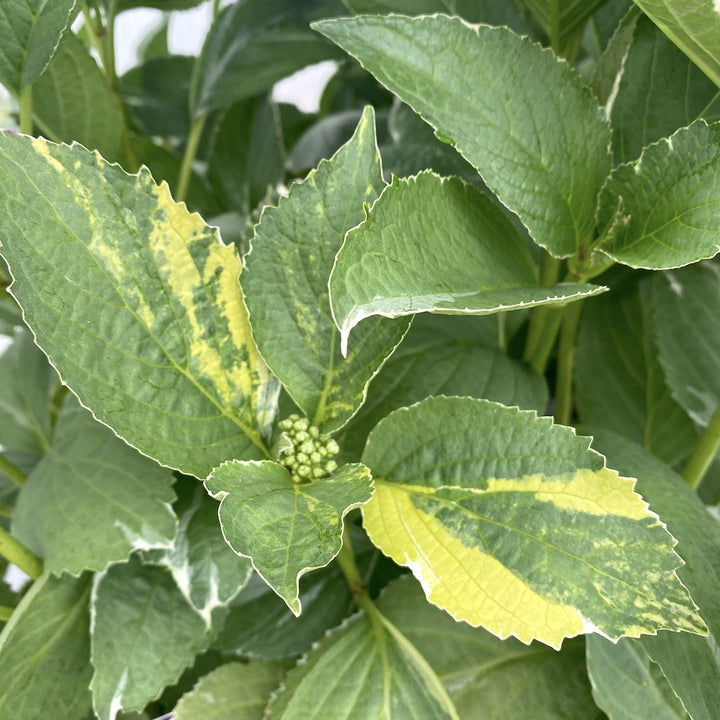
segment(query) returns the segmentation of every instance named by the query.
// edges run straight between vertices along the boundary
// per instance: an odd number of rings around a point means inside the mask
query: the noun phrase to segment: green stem
[[[561,325],[563,314],[563,307],[547,307],[545,321],[542,329],[542,333],[536,346],[531,354],[525,358],[532,368],[540,374],[544,374]]]
[[[33,88],[32,84],[27,84],[21,87],[19,99],[20,121],[20,129],[23,134],[29,135],[33,135],[33,97],[32,92]]]
[[[114,31],[115,27],[115,18],[117,11],[117,0],[112,0],[108,8],[106,21],[104,41],[105,51],[104,49],[105,61],[104,66],[111,87],[114,93],[118,94],[119,86],[116,68]]]
[[[20,487],[26,482],[26,474],[18,467],[4,456],[5,455],[0,454],[0,470],[16,485]]]
[[[186,198],[192,171],[192,165],[194,161],[207,117],[207,114],[202,114],[193,121],[188,138],[184,154],[175,197],[175,201],[183,202]]]
[[[0,621],[5,621],[9,620],[12,615],[14,608],[2,605],[0,605]]]
[[[558,360],[554,417],[557,423],[566,425],[570,422],[572,406],[572,391],[574,364],[577,335],[583,300],[578,300],[564,307],[558,351]]]
[[[720,403],[714,413],[708,425],[682,471],[682,476],[691,488],[697,489],[701,483],[704,476],[713,460],[720,449]]]
[[[535,353],[544,333],[548,315],[550,309],[546,306],[539,306],[531,310],[530,318],[524,352],[524,361],[529,362]],[[558,281],[561,261],[553,257],[548,252],[543,252],[539,270],[539,282],[542,287],[550,287]]]
[[[338,565],[350,588],[354,600],[357,605],[371,615],[375,611],[375,607],[368,593],[364,580],[355,560],[351,542],[349,530],[346,525],[343,535],[343,543],[341,549],[336,558]]]
[[[220,0],[213,0],[212,12],[212,16],[214,20],[217,16],[220,10]]]
[[[42,573],[43,568],[41,560],[9,533],[0,526],[0,555],[4,556],[8,561],[16,566],[33,579],[37,579]]]
[[[104,28],[98,26],[100,19],[99,11],[95,3],[89,3],[84,6],[82,10],[86,28],[92,45],[99,57],[103,68],[106,68],[107,62],[105,55],[106,49],[100,38],[101,34],[104,34]],[[89,5],[94,4],[97,20],[97,22],[93,19]]]

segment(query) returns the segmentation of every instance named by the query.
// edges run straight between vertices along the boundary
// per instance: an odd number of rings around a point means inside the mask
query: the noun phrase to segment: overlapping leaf
[[[548,51],[543,50],[505,28],[468,25],[459,19],[438,15],[412,18],[400,16],[343,18],[318,22],[313,26],[358,59],[374,76],[431,124],[441,138],[451,143],[480,173],[490,189],[523,221],[535,241],[557,256],[571,256],[586,242],[594,224],[595,197],[610,168],[609,128],[594,98],[569,68]]]
[[[537,282],[534,263],[525,243],[510,221],[488,196],[457,178],[441,178],[429,171],[407,179],[395,179],[373,206],[364,222],[348,233],[335,261],[330,281],[330,294],[333,316],[341,334],[341,349],[346,353],[349,331],[365,318],[375,315],[395,317],[424,312],[455,314],[482,314],[546,303],[568,301],[604,291],[597,286],[569,284],[544,289]]]
[[[289,196],[275,208],[266,209],[256,230],[243,281],[254,335],[263,358],[281,380],[297,404],[323,432],[329,432],[343,425],[363,402],[368,384],[384,361],[403,337],[408,325],[406,319],[391,323],[375,321],[342,357],[327,295],[328,278],[345,232],[363,220],[363,204],[374,201],[384,186],[376,143],[373,110],[367,107],[351,140],[337,152],[329,162],[324,162],[301,183],[292,186]]]
[[[367,502],[372,494],[372,480],[367,468],[360,464],[344,465],[328,477],[309,483],[296,483],[285,467],[271,461],[253,462],[234,461],[225,463],[214,470],[205,483],[210,494],[221,502],[219,513],[225,539],[236,552],[250,558],[255,568],[297,616],[301,611],[298,580],[306,571],[327,565],[338,553],[342,544],[343,518],[348,511]]]
[[[56,720],[76,720],[87,715],[92,707],[88,686],[91,674],[90,657],[90,621],[88,605],[91,577],[87,574],[78,578],[45,574],[32,585],[0,635],[0,716],[5,720],[24,720],[39,718],[52,718]]]
[[[184,669],[192,664],[196,655],[210,643],[205,622],[180,591],[168,569],[144,564],[134,555],[128,564],[114,565],[96,579],[92,603],[92,637],[91,652],[94,671],[90,685],[94,709],[100,720],[114,720],[120,710],[142,710],[148,702],[157,698],[165,687],[176,682]]]
[[[664,269],[675,268],[706,258],[711,258],[720,251],[720,215],[717,211],[720,199],[720,123],[709,124],[699,119],[688,127],[679,130],[671,136],[647,147],[637,161],[616,167],[603,187],[598,202],[598,224],[604,234],[598,249],[615,260],[635,268]]]
[[[652,280],[650,298],[652,329],[657,341],[660,361],[673,396],[699,426],[707,427],[720,401],[720,281],[720,264],[707,262],[682,269],[655,275]]]
[[[563,0],[559,3],[552,0],[523,0],[524,4],[529,7],[545,32],[550,37],[553,33],[553,25],[557,23],[558,40],[562,42],[580,31],[587,20],[605,0]]]
[[[174,498],[172,473],[130,448],[74,402],[67,402],[58,419],[50,450],[42,459],[21,489],[13,516],[13,527],[17,537],[43,559],[46,570],[57,573],[63,571],[76,575],[86,569],[102,571],[110,562],[125,560],[133,550],[170,545],[176,531],[177,522],[170,504]]]
[[[502,638],[512,635],[525,642],[537,639],[557,648],[565,637],[595,630],[611,638],[670,629],[701,633],[706,630],[693,602],[674,571],[682,562],[673,550],[674,539],[633,489],[634,482],[605,467],[603,457],[588,449],[588,440],[531,413],[471,398],[432,398],[390,415],[371,434],[362,458],[375,479],[375,495],[363,509],[364,525],[372,541],[398,563],[410,567],[421,582],[430,601],[449,611],[455,618],[484,627]]]
[[[45,0],[7,0],[0,8],[0,36],[3,40],[0,50],[0,82],[16,92],[23,86],[34,82],[48,65],[62,37],[74,16],[75,7],[79,4],[77,0],[54,0],[50,3]]]
[[[0,223],[0,242],[14,278],[13,291],[41,345],[65,381],[96,416],[134,446],[164,464],[203,478],[218,463],[233,457],[261,457],[267,454],[263,441],[274,415],[277,385],[260,358],[252,340],[238,280],[242,265],[234,248],[223,245],[214,231],[172,199],[166,185],[157,186],[145,169],[133,177],[81,147],[58,146],[45,141],[4,134],[0,136],[0,169],[4,184]]]
[[[720,15],[717,4],[714,0],[634,0],[637,5],[658,25],[663,32],[713,80],[716,85],[720,86]]]

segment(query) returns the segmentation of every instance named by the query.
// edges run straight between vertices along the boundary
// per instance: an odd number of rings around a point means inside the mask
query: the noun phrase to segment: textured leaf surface
[[[324,432],[335,430],[344,424],[363,402],[368,383],[405,333],[408,324],[405,320],[389,323],[376,320],[356,339],[345,358],[340,354],[339,339],[327,297],[328,282],[336,254],[342,243],[345,232],[364,219],[363,204],[374,202],[384,186],[375,136],[374,113],[370,107],[364,113],[351,140],[336,153],[330,161],[324,162],[301,183],[291,186],[290,193],[277,207],[266,209],[256,229],[243,280],[254,338],[263,357],[304,413]]]
[[[716,85],[720,87],[720,11],[715,0],[634,0],[637,5],[659,26],[661,30],[713,80]]]
[[[285,601],[296,616],[301,613],[298,580],[307,571],[327,565],[339,552],[342,542],[342,519],[348,511],[368,501],[372,493],[372,479],[367,469],[359,464],[344,465],[328,477],[307,484],[295,482],[286,468],[271,461],[254,462],[233,461],[224,464],[214,470],[205,483],[210,494],[221,502],[219,514],[225,539],[237,553],[250,558],[256,570]]]
[[[582,423],[608,427],[640,444],[671,465],[681,462],[689,453],[697,440],[697,433],[689,417],[673,398],[658,360],[658,350],[653,339],[646,294],[632,287],[617,290],[587,304],[583,312],[576,353],[576,403]]]
[[[0,6],[0,36],[3,40],[0,50],[0,81],[10,89],[17,92],[23,86],[32,83],[39,77],[50,61],[64,32],[73,18],[76,0],[7,0]]]
[[[395,179],[374,205],[363,223],[348,233],[335,261],[330,281],[330,294],[333,316],[341,334],[341,348],[345,351],[350,331],[363,319],[376,315],[395,317],[423,312],[436,312],[452,314],[482,314],[551,302],[562,302],[602,292],[604,288],[588,285],[560,285],[550,288],[539,287],[532,258],[524,242],[510,221],[488,196],[455,177],[445,179],[427,172],[408,179]]]
[[[427,662],[397,629],[378,613],[371,617],[357,616],[346,625],[326,636],[295,670],[291,672],[284,683],[285,689],[271,704],[269,715],[272,720],[303,720],[309,717],[342,717],[351,720],[428,720],[458,718],[453,704]]]
[[[273,418],[277,385],[260,358],[252,340],[238,280],[242,264],[234,248],[222,245],[216,232],[170,197],[167,185],[156,186],[146,169],[134,177],[78,146],[70,148],[14,135],[0,135],[0,166],[5,190],[0,208],[0,242],[14,278],[12,289],[41,345],[65,381],[96,416],[134,446],[164,464],[202,478],[219,463],[233,457],[261,457],[266,454],[262,438]]]
[[[55,386],[54,377],[45,357],[34,344],[31,333],[26,329],[18,329],[14,334],[13,342],[0,356],[0,445],[6,450],[20,451],[40,455],[49,449],[50,443],[50,409],[51,393]]]
[[[52,61],[45,72],[37,81],[33,89],[33,109],[35,122],[46,137],[58,142],[77,142],[92,150],[96,149],[107,159],[114,160],[119,157],[123,127],[123,110],[106,77],[82,41],[72,33],[66,33]]]
[[[190,101],[193,113],[197,116],[215,109],[226,108],[238,101],[268,90],[279,80],[308,65],[338,56],[337,50],[307,27],[312,20],[345,13],[339,0],[310,0],[300,3],[287,0],[246,0],[227,7],[218,15],[206,37],[195,72]]]
[[[328,20],[313,25],[361,62],[376,78],[420,114],[478,170],[490,189],[522,220],[535,241],[559,257],[575,254],[594,226],[595,197],[610,168],[609,128],[592,96],[570,69],[552,55],[506,29],[467,25],[461,20],[438,15],[427,17],[368,17]]]
[[[406,337],[385,365],[371,385],[367,400],[356,415],[345,428],[340,443],[342,450],[353,459],[359,458],[369,433],[380,420],[392,411],[420,401],[430,396],[449,395],[477,397],[542,412],[547,405],[548,391],[543,378],[529,368],[500,351],[483,345],[479,340],[481,331],[478,321],[486,318],[440,316],[427,314],[416,317]]]
[[[295,658],[304,653],[331,628],[339,625],[348,612],[352,600],[347,583],[334,563],[327,568],[302,576],[299,581],[299,599],[304,612],[298,617],[292,614],[284,600],[274,593],[260,576],[254,575],[235,600],[218,639],[213,644],[213,648],[225,653],[232,653],[240,656],[270,659]]]
[[[682,563],[673,550],[674,539],[633,489],[634,482],[605,467],[603,457],[588,449],[588,440],[535,414],[471,398],[431,398],[407,409],[396,411],[381,422],[371,434],[362,459],[375,478],[375,495],[363,509],[364,525],[372,541],[398,563],[410,567],[421,582],[430,601],[472,625],[481,625],[502,638],[513,635],[525,643],[535,639],[557,648],[565,637],[596,630],[612,639],[669,629],[703,632],[704,627],[687,592],[674,571]]]
[[[700,69],[666,38],[648,18],[641,15],[634,26],[631,41],[624,55],[610,114],[615,162],[636,160],[645,146],[671,134],[681,127],[688,125],[701,116],[709,120],[716,119],[720,108],[717,101],[718,88]]]
[[[234,662],[222,666],[201,678],[197,685],[180,700],[174,711],[174,720],[262,720],[270,695],[279,685],[284,673],[284,666],[279,663],[255,661],[247,664]]]
[[[669,529],[678,540],[677,551],[687,563],[677,571],[699,607],[701,615],[709,629],[709,636],[668,633],[660,633],[655,637],[644,637],[639,640],[652,659],[659,664],[674,691],[680,698],[689,715],[695,720],[711,720],[720,706],[720,661],[717,654],[718,640],[720,636],[720,607],[717,602],[720,592],[720,525],[707,511],[696,495],[680,477],[666,466],[623,437],[593,428],[594,444],[606,452],[612,463],[637,477],[639,489],[667,523]]]
[[[720,223],[717,209],[720,199],[720,123],[708,124],[700,119],[688,127],[679,130],[670,137],[646,148],[636,162],[619,166],[614,169],[603,187],[598,202],[598,225],[607,233],[598,249],[615,260],[632,267],[655,269],[675,268],[713,256],[720,250]]]
[[[169,571],[162,567],[143,565],[135,555],[127,564],[114,565],[96,579],[92,603],[92,663],[95,668],[90,686],[95,711],[101,720],[114,720],[120,710],[142,710],[148,702],[159,696],[165,686],[175,683],[183,670],[192,664],[196,654],[205,648],[208,642],[205,622],[179,590]]]
[[[561,653],[536,643],[528,646],[512,639],[502,641],[485,631],[454,620],[446,613],[428,603],[418,583],[408,575],[392,583],[377,600],[378,608],[409,640],[432,667],[455,705],[459,716],[465,720],[475,720],[481,707],[483,720],[534,720],[538,718],[593,719],[593,704],[588,679],[584,671],[584,646],[582,641],[565,641]]]
[[[145,562],[151,560],[169,568],[180,590],[203,617],[209,628],[214,622],[213,611],[222,608],[234,598],[250,578],[251,564],[247,559],[238,557],[228,546],[224,539],[217,517],[217,505],[207,494],[202,485],[190,478],[183,478],[175,485],[180,497],[175,507],[179,518],[178,531],[171,548],[155,552],[149,557],[145,554]]]
[[[157,546],[169,546],[175,534],[177,522],[170,504],[174,498],[172,473],[130,448],[107,428],[95,421],[87,411],[73,402],[67,402],[58,420],[50,450],[35,468],[21,489],[13,517],[13,528],[19,539],[43,559],[45,568],[54,573],[65,571],[76,575],[86,569],[101,571],[111,562],[125,560],[133,550]]]
[[[0,635],[0,716],[5,720],[25,720],[45,718],[56,720],[76,720],[90,712],[91,698],[87,688],[91,674],[88,601],[90,593],[90,577],[72,578],[68,576],[56,577],[45,573],[28,591]]]
[[[559,3],[555,3],[551,0],[523,0],[524,4],[530,8],[547,35],[551,35],[553,20],[553,11],[557,12],[557,20],[560,33],[558,38],[562,41],[578,32],[589,18],[605,0],[563,0]]]
[[[612,720],[635,720],[640,717],[651,717],[660,720],[686,720],[688,717],[657,665],[653,663],[640,643],[632,639],[624,638],[614,644],[598,636],[587,638],[587,662],[595,699],[598,704]]]
[[[682,269],[654,275],[651,285],[652,328],[657,340],[660,362],[674,397],[699,426],[707,426],[720,401],[720,298],[720,264],[707,262]]]

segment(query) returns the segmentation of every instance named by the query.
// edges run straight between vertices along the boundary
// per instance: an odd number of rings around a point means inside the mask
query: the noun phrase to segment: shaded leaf
[[[487,184],[505,206],[516,213],[537,243],[558,257],[573,255],[585,244],[593,227],[596,195],[610,168],[609,128],[594,98],[569,68],[548,51],[543,50],[505,28],[471,26],[458,19],[439,15],[414,18],[395,16],[325,20],[313,26],[349,52],[381,82],[429,122],[441,137],[452,144],[480,173]]]
[[[372,207],[363,223],[347,233],[334,265],[330,281],[330,300],[334,319],[341,332],[341,350],[346,353],[349,333],[363,319],[376,315],[395,317],[424,312],[455,314],[482,314],[552,302],[563,302],[602,292],[605,288],[589,285],[563,284],[548,288],[539,287],[533,260],[525,243],[510,221],[489,197],[457,178],[441,178],[429,171],[410,178],[393,180]]]
[[[271,461],[255,462],[231,461],[216,468],[204,483],[212,496],[221,501],[219,515],[225,539],[237,553],[250,558],[256,570],[284,601],[296,616],[301,614],[298,579],[309,570],[325,566],[336,556],[342,546],[343,518],[348,511],[368,501],[372,493],[372,480],[367,468],[359,464],[344,465],[329,476],[309,483],[296,482],[285,467]]]
[[[75,720],[86,715],[91,710],[91,701],[88,685],[91,676],[88,602],[91,578],[88,574],[76,579],[68,576],[55,577],[46,573],[36,581],[25,595],[0,635],[0,714],[4,720],[39,720],[46,717],[55,720]]]
[[[588,449],[588,438],[576,437],[572,430],[529,412],[469,398],[431,398],[409,408],[396,411],[379,423],[368,439],[362,461],[372,470],[376,492],[362,510],[364,525],[371,540],[398,563],[409,567],[421,582],[430,601],[472,625],[481,625],[502,638],[513,635],[525,643],[535,639],[557,648],[565,637],[595,630],[613,639],[670,629],[702,633],[705,629],[692,600],[674,572],[682,562],[673,549],[674,539],[634,489],[634,481],[606,468],[603,456]]]
[[[384,185],[376,143],[373,110],[367,107],[352,138],[329,161],[323,162],[301,183],[291,186],[290,193],[277,207],[265,209],[256,229],[243,282],[254,336],[262,356],[306,415],[326,433],[342,426],[362,404],[369,382],[404,335],[408,321],[389,323],[375,322],[357,339],[344,359],[340,353],[338,333],[333,322],[327,296],[328,279],[345,232],[363,220],[363,203],[375,200]]]
[[[134,555],[128,563],[112,566],[96,578],[92,602],[92,663],[95,668],[90,686],[92,692],[94,709],[101,720],[114,720],[119,710],[142,710],[148,702],[157,698],[165,687],[177,681],[184,669],[192,664],[196,654],[205,648],[209,642],[204,621],[179,590],[168,569],[144,564]]]
[[[110,563],[127,559],[133,550],[169,545],[176,532],[177,521],[170,504],[174,498],[172,473],[140,454],[120,440],[106,427],[95,421],[87,411],[72,401],[66,403],[58,419],[50,450],[35,468],[21,489],[13,517],[13,529],[19,539],[44,560],[46,570],[56,573],[64,571],[77,575],[86,569],[100,571]]]
[[[252,341],[238,279],[242,264],[234,248],[222,245],[216,232],[172,200],[166,184],[157,186],[146,169],[132,176],[79,146],[69,147],[2,133],[0,137],[0,171],[4,177],[5,210],[0,216],[1,248],[14,276],[12,291],[24,309],[26,319],[61,376],[93,413],[132,445],[162,463],[201,478],[228,457],[261,457],[268,454],[263,442],[274,416],[277,385],[261,360]]]
[[[606,0],[563,0],[559,3],[552,0],[523,0],[524,4],[528,6],[548,37],[552,36],[553,12],[557,12],[557,21],[559,30],[558,39],[562,44],[579,32],[598,7],[603,4]]]

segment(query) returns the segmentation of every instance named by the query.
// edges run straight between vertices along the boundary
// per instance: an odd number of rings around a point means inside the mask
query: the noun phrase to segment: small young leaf
[[[298,579],[307,571],[327,565],[338,553],[342,544],[343,518],[348,511],[367,502],[372,494],[372,480],[367,468],[359,464],[344,465],[329,476],[307,483],[296,482],[284,466],[270,461],[254,462],[232,461],[217,467],[205,482],[208,492],[221,502],[219,514],[225,539],[237,553],[250,558],[256,570],[285,602],[295,615],[301,615]]]
[[[414,18],[399,16],[344,18],[321,21],[313,26],[358,59],[375,77],[423,117],[475,167],[501,202],[518,215],[535,241],[558,258],[575,254],[594,226],[594,210],[598,190],[610,170],[609,128],[594,98],[577,76],[551,53],[503,28],[469,25],[458,18],[437,15]]]
[[[278,387],[253,344],[239,282],[241,262],[234,247],[222,245],[216,232],[172,199],[166,184],[157,186],[146,169],[133,176],[79,146],[69,147],[16,135],[0,134],[0,172],[3,176],[5,209],[0,215],[0,242],[14,278],[12,289],[41,345],[63,378],[95,416],[144,453],[166,465],[201,478],[228,457],[267,457],[264,440],[274,416]]]
[[[270,720],[305,720],[311,717],[341,717],[350,720],[458,720],[457,712],[437,677],[426,661],[392,623],[375,611],[372,617],[358,616],[326,636],[285,680],[283,692],[273,699],[268,709]]]
[[[720,264],[706,261],[683,269],[655,274],[650,285],[652,329],[658,344],[659,360],[674,398],[700,426],[706,427],[720,402],[720,374],[717,369],[720,353]]]
[[[120,710],[142,710],[148,702],[157,698],[166,686],[176,682],[183,670],[192,664],[197,653],[205,649],[209,641],[204,621],[179,590],[168,569],[144,564],[134,555],[128,563],[112,566],[96,578],[92,601],[92,663],[95,668],[90,686],[93,698],[93,706],[100,720],[114,720]]]
[[[203,676],[193,690],[183,696],[175,708],[173,716],[174,720],[254,720],[262,720],[265,708],[272,692],[277,689],[284,675],[284,664],[273,662],[254,661],[249,663],[229,663],[218,668],[207,675]]]
[[[42,718],[57,720],[76,720],[87,715],[91,708],[91,698],[88,689],[91,673],[88,599],[89,601],[91,576],[87,574],[79,578],[46,574],[36,580],[16,609],[0,635],[0,716],[5,720],[38,720]]]
[[[253,333],[263,358],[284,384],[294,401],[323,432],[330,432],[342,426],[362,405],[369,382],[402,338],[409,324],[405,319],[392,323],[375,321],[350,349],[350,354],[343,359],[327,296],[328,278],[345,232],[363,220],[363,204],[375,200],[384,186],[375,136],[374,112],[367,107],[351,140],[338,151],[330,161],[324,162],[301,183],[292,186],[288,198],[280,201],[278,207],[265,209],[256,229],[243,280]]]
[[[675,268],[713,256],[720,251],[720,213],[716,212],[720,201],[720,123],[709,124],[699,119],[688,127],[679,130],[671,136],[647,147],[637,161],[616,167],[603,187],[598,200],[598,225],[605,234],[597,249],[615,260],[635,268],[666,269]]]
[[[170,545],[177,529],[177,521],[170,505],[174,498],[172,473],[130,448],[107,428],[96,421],[70,397],[58,418],[50,451],[44,456],[21,489],[13,517],[13,526],[18,538],[43,559],[46,570],[56,573],[63,571],[76,575],[86,569],[101,571],[111,562],[126,560],[133,550]]]
[[[372,541],[397,562],[409,567],[422,583],[429,600],[461,620],[484,627],[502,638],[513,635],[525,643],[535,639],[557,648],[564,638],[593,630],[613,639],[670,629],[701,633],[706,630],[693,602],[674,571],[683,563],[673,550],[674,539],[633,488],[634,482],[605,467],[602,455],[588,449],[588,438],[576,437],[571,430],[528,412],[470,398],[432,398],[391,414],[371,433],[362,459],[375,478],[375,495],[363,508],[364,525]]]
[[[51,59],[62,37],[74,17],[76,6],[80,5],[79,0],[54,0],[50,2],[43,0],[6,0],[0,9],[0,37],[4,38],[0,46],[0,82],[16,92],[23,86],[33,83],[44,71]]]
[[[376,315],[395,317],[424,312],[455,314],[482,314],[552,302],[569,301],[604,291],[598,286],[571,284],[542,289],[537,282],[534,262],[525,243],[510,221],[488,196],[457,178],[441,178],[429,171],[411,178],[394,180],[373,206],[364,222],[347,234],[335,262],[330,280],[330,294],[333,316],[341,334],[341,349],[346,352],[349,333],[363,319]]]

